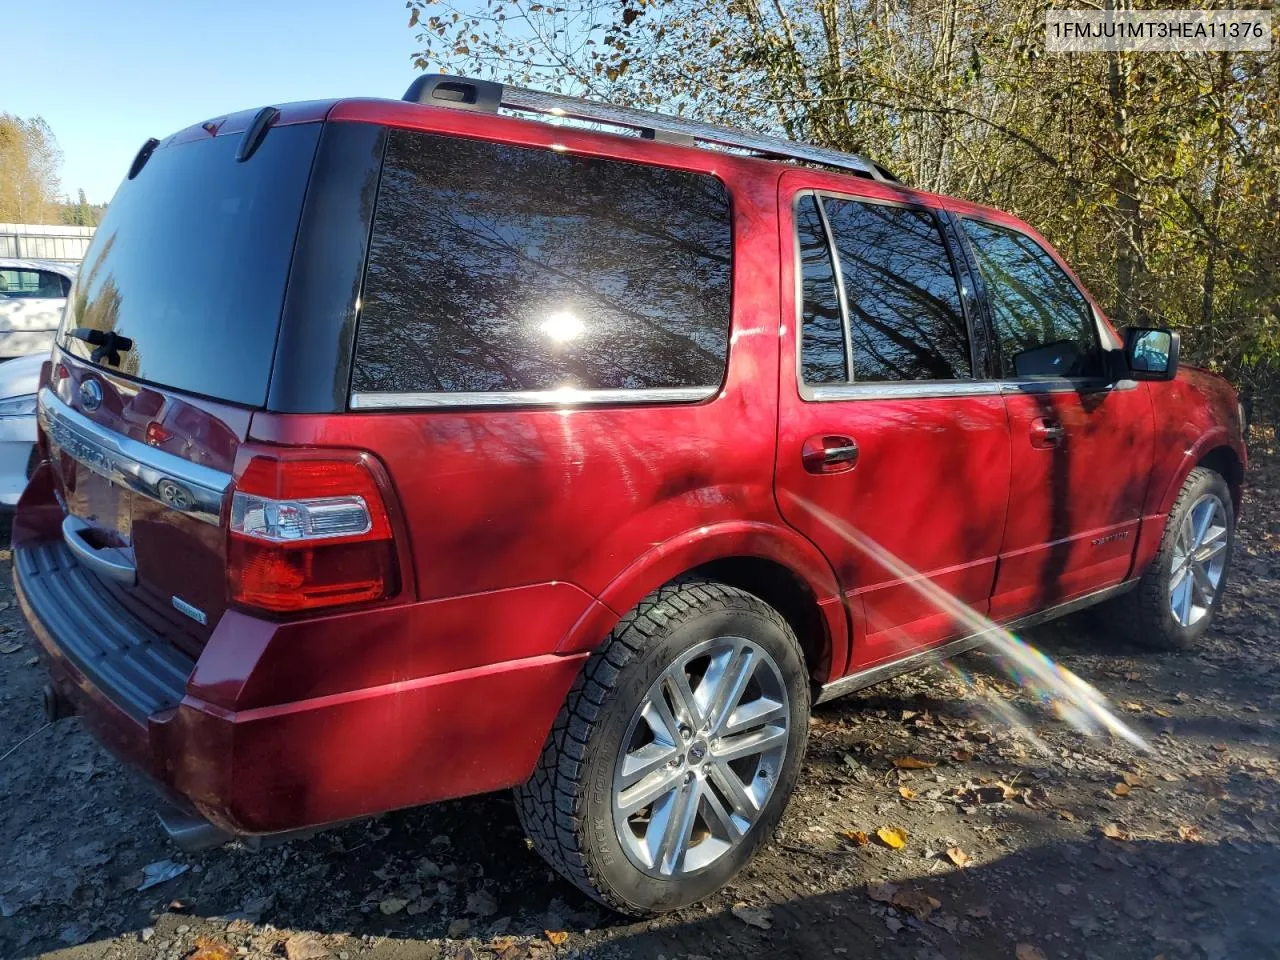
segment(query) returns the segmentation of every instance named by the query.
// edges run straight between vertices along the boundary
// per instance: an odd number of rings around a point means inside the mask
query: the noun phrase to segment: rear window
[[[87,253],[68,308],[61,345],[72,354],[88,361],[94,347],[66,333],[76,326],[114,331],[133,340],[133,348],[120,354],[119,372],[156,384],[245,405],[265,404],[288,271],[309,173],[321,127],[320,123],[275,127],[245,163],[234,159],[241,136],[229,135],[158,148],[135,178],[121,183]]]
[[[58,299],[66,296],[70,281],[65,276],[51,271],[23,268],[0,268],[0,298],[17,299]]]
[[[390,133],[378,196],[358,331],[353,393],[494,393],[566,389],[613,390],[719,386],[725,371],[730,313],[731,253],[730,203],[724,184],[711,176],[535,149],[397,130]]]

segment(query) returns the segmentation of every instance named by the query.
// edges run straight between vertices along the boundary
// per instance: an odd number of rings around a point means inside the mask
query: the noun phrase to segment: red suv
[[[747,133],[476,81],[424,76],[401,101],[308,102],[217,118],[143,146],[110,206],[76,281],[39,398],[42,455],[14,518],[15,578],[23,609],[49,660],[49,710],[76,709],[113,751],[147,770],[185,812],[174,829],[262,835],[513,786],[534,847],[572,882],[613,909],[640,914],[683,906],[724,884],[771,832],[799,775],[811,704],[977,643],[968,609],[1002,624],[1024,624],[1107,600],[1113,625],[1149,645],[1184,647],[1206,631],[1225,584],[1246,459],[1236,396],[1216,375],[1177,366],[1178,336],[1155,328],[1118,335],[1048,243],[1016,217],[904,187],[868,160]],[[919,590],[926,580],[958,602],[938,605]]]

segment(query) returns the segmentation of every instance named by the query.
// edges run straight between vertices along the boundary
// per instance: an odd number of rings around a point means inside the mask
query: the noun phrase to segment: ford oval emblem
[[[78,389],[81,406],[86,410],[91,411],[97,410],[101,406],[103,394],[100,384],[96,380],[88,379],[81,382]]]

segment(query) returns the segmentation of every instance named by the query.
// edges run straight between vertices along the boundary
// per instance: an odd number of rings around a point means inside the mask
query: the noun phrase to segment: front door
[[[871,182],[852,195],[848,183],[807,170],[784,174],[780,193],[785,335],[781,357],[777,494],[782,515],[823,550],[837,571],[854,623],[854,646],[847,672],[894,659],[972,630],[972,622],[921,594],[918,583],[925,579],[979,614],[987,610],[1004,524],[1009,484],[1009,431],[998,383],[978,378],[967,318],[973,307],[969,276],[945,220],[906,191]]]
[[[962,215],[958,220],[981,276],[1003,376],[1002,387],[1012,439],[1011,503],[991,610],[995,620],[1036,612],[1122,581],[1129,573],[1152,458],[1153,420],[1147,386],[1132,381],[1108,382],[1100,327],[1092,306],[1070,276],[1037,239],[1010,224],[994,223]]]

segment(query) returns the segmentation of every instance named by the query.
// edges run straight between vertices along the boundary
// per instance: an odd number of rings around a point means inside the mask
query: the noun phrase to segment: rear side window
[[[826,198],[825,208],[839,263],[850,322],[855,379],[860,381],[951,380],[971,376],[969,340],[957,282],[947,247],[933,213],[923,209],[878,203]]]
[[[976,255],[1001,354],[1002,368],[1006,376],[1094,377],[1102,374],[1102,360],[1097,330],[1090,305],[1071,279],[1036,241],[1017,231],[966,218],[962,223]]]
[[[495,393],[521,391],[640,389],[719,386],[725,371],[730,320],[731,238],[729,197],[721,181],[706,175],[514,146],[391,130],[379,189],[357,338],[354,393]]]
[[[59,299],[65,297],[69,288],[70,281],[62,275],[51,271],[21,268],[0,268],[0,298],[18,299],[39,298]]]

